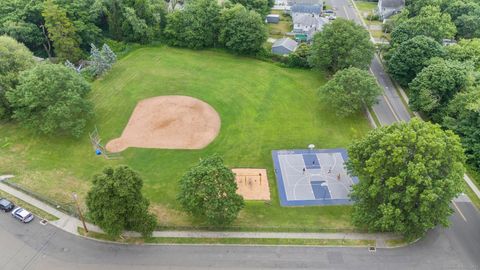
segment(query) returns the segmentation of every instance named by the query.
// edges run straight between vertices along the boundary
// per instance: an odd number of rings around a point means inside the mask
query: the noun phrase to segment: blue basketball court
[[[279,190],[280,202],[282,206],[334,205],[351,204],[349,198],[349,194],[353,185],[358,182],[358,178],[349,176],[343,164],[349,159],[345,149],[320,149],[306,150],[280,150],[272,151],[277,184]]]

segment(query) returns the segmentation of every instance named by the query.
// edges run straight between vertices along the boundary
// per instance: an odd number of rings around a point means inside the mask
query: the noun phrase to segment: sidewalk
[[[270,232],[222,232],[200,231],[154,231],[153,237],[197,238],[240,238],[273,239],[322,239],[375,240],[377,248],[387,247],[385,240],[400,239],[397,235],[385,233],[296,233]],[[68,215],[32,197],[1,182],[1,181],[14,176],[5,177],[0,175],[0,190],[8,193],[42,210],[59,218],[57,221],[49,222],[53,225],[72,234],[79,235],[78,231],[78,227],[82,227],[82,222],[78,219]],[[101,229],[93,224],[87,223],[87,228],[89,231],[102,233]],[[134,232],[124,232],[123,236],[137,237],[141,235]]]

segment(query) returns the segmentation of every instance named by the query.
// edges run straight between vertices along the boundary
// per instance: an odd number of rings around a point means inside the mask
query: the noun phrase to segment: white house
[[[405,0],[379,0],[378,3],[378,12],[381,19],[386,19],[391,16],[400,12],[405,6]]]
[[[292,13],[293,27],[293,32],[298,35],[298,34],[302,34],[306,35],[306,40],[308,41],[312,39],[315,33],[321,31],[326,23],[327,24],[329,20],[316,14],[302,13]]]

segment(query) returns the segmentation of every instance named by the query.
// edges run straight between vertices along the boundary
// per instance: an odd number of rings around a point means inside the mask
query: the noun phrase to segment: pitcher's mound
[[[121,152],[129,147],[148,148],[171,149],[200,149],[205,147],[216,138],[220,129],[221,121],[219,116],[215,109],[208,104],[200,100],[186,96],[159,96],[140,101],[135,108],[120,138],[113,139],[107,143],[106,149],[111,152]]]

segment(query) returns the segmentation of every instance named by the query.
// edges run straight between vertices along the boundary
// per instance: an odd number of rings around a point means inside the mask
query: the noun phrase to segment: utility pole
[[[86,226],[86,224],[82,213],[77,199],[77,195],[76,193],[72,193],[72,196],[76,205],[78,213],[83,225],[85,232],[87,233],[89,232]]]

